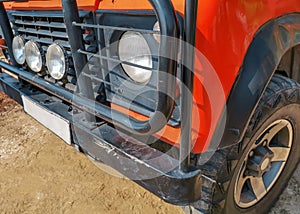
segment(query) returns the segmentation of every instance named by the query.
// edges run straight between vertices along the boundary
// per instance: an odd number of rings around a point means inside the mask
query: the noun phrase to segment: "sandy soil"
[[[167,204],[143,189],[131,181],[120,178],[116,178],[101,171],[87,158],[62,142],[61,140],[23,112],[21,107],[0,93],[0,213],[97,213],[150,213],[183,213],[181,208]],[[299,213],[300,196],[300,170],[298,170],[278,203],[271,213]]]

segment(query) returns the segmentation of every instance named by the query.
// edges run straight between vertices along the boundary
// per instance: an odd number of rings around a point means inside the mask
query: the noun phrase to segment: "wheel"
[[[204,179],[203,184],[203,196],[201,200],[193,205],[201,211],[205,213],[267,213],[283,190],[293,173],[300,159],[300,85],[296,82],[283,76],[275,75],[272,79],[255,112],[248,127],[244,140],[240,144],[228,149],[221,151],[217,151],[209,161],[202,166],[197,166],[208,176],[217,183],[212,182],[208,179]]]

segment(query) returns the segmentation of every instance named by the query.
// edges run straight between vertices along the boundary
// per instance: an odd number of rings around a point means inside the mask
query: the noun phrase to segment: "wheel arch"
[[[248,125],[255,110],[263,94],[271,79],[275,73],[281,73],[297,80],[300,80],[300,48],[296,48],[300,43],[300,13],[289,13],[270,20],[259,29],[253,39],[249,47],[238,75],[229,95],[227,102],[225,117],[226,118],[225,127],[219,146],[220,149],[234,145],[240,142],[243,138]],[[292,63],[292,57],[295,57],[295,52],[299,57],[298,73],[294,71],[298,67]],[[279,70],[280,66],[285,67],[291,66],[287,71],[283,69]],[[225,121],[220,120],[219,125],[223,124]],[[216,136],[221,133],[215,133]],[[221,130],[217,128],[216,130]]]
[[[280,63],[275,72],[276,73],[290,78],[300,83],[300,45],[295,45],[297,46],[294,46],[287,51],[282,58]]]

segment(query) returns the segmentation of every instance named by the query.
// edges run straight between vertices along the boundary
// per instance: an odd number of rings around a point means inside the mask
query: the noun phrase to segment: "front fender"
[[[238,143],[243,139],[246,129],[257,106],[264,92],[276,70],[284,54],[293,47],[300,44],[300,13],[293,13],[281,16],[271,20],[261,27],[258,31],[249,47],[238,76],[228,98],[227,105],[227,119],[225,129],[219,148],[223,148],[231,146]],[[219,122],[220,125],[223,122]]]

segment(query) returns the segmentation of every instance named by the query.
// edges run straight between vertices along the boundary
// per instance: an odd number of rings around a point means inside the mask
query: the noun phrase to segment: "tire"
[[[300,159],[300,85],[293,80],[276,74],[272,79],[261,100],[250,122],[243,140],[240,144],[221,151],[217,151],[207,163],[198,166],[209,179],[203,178],[202,199],[192,206],[204,213],[223,213],[227,214],[242,213],[267,213],[274,204],[284,189],[298,164]],[[196,162],[199,163],[199,156]]]

